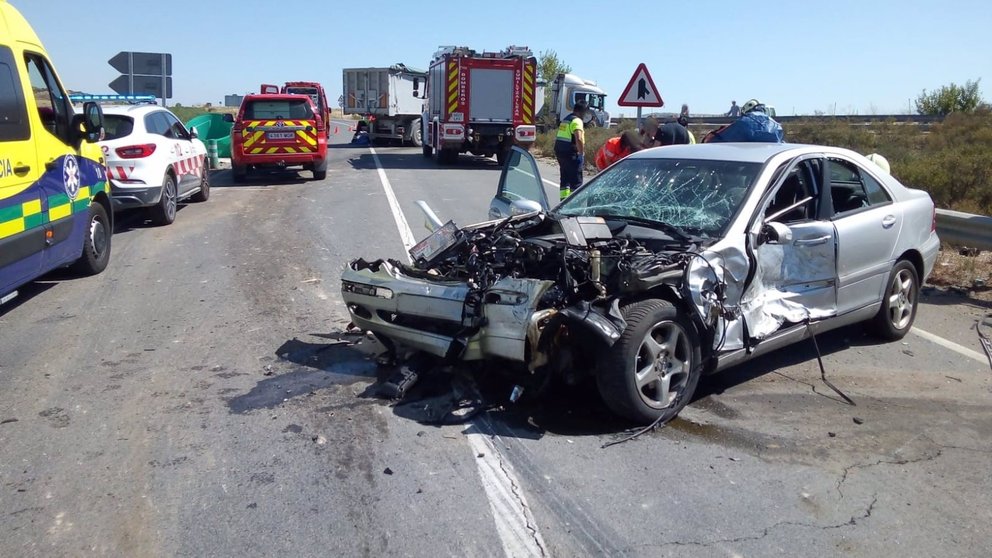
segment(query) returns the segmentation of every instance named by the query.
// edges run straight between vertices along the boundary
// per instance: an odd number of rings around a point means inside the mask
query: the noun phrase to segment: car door
[[[166,137],[171,140],[175,156],[174,167],[179,178],[177,186],[180,197],[199,185],[200,179],[194,164],[194,150],[191,135],[185,127],[171,112],[164,111],[160,113],[165,120],[168,127]]]
[[[34,127],[33,137],[38,158],[39,170],[42,174],[39,181],[43,196],[42,209],[47,212],[46,248],[43,263],[43,271],[63,265],[76,259],[81,252],[82,238],[87,234],[89,197],[89,189],[84,187],[84,173],[72,142],[73,135],[70,126],[74,112],[67,95],[60,85],[49,61],[42,54],[25,51],[23,58],[27,77],[34,94],[27,104],[29,111],[35,110],[39,125]]]
[[[43,172],[35,147],[23,85],[12,48],[0,45],[0,137],[0,229],[0,298],[40,272],[45,247],[44,212],[45,198],[38,182]]]
[[[490,205],[489,216],[492,219],[504,218],[515,214],[524,213],[532,209],[538,209],[549,210],[548,200],[536,162],[530,153],[514,145],[502,170],[497,192]]]
[[[764,198],[750,231],[749,244],[755,260],[753,278],[743,298],[756,304],[769,304],[766,314],[774,313],[772,303],[779,303],[791,317],[816,318],[835,313],[837,297],[836,235],[833,223],[821,213],[824,196],[822,172],[824,161],[818,156],[807,156],[786,164],[786,168],[774,186]],[[770,232],[774,222],[788,228],[788,236],[775,238]],[[749,327],[759,328],[761,324],[749,324]]]
[[[827,161],[831,211],[830,217],[836,230],[838,242],[838,312],[843,313],[861,308],[879,301],[883,292],[885,280],[894,263],[894,251],[902,224],[902,213],[881,184],[863,167],[849,160],[839,157],[830,157]]]

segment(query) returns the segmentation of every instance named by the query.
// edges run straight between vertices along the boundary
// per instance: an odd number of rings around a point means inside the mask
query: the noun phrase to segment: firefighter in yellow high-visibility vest
[[[589,107],[585,101],[580,100],[576,102],[571,113],[563,119],[559,126],[555,143],[555,154],[560,168],[560,199],[564,199],[570,195],[572,190],[581,186],[583,180],[584,152],[584,130],[583,119]]]

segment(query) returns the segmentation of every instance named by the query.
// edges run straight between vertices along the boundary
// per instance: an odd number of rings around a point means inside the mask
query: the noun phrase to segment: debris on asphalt
[[[855,424],[860,425],[864,424],[864,419],[857,417],[853,417],[853,419],[852,419]]]
[[[485,457],[485,453],[483,452],[481,452],[477,454],[477,458],[483,458]]]
[[[312,284],[321,282],[323,280],[320,278],[312,278],[301,281],[302,284]]]
[[[852,406],[856,406],[856,403],[848,396],[827,379],[821,353],[815,334],[814,334],[810,324],[810,320],[807,319],[805,323],[807,331],[808,332],[813,343],[817,358],[818,365],[821,373],[821,381],[838,395],[848,404]],[[816,392],[815,386],[813,390],[815,394]]]
[[[265,365],[263,375],[267,376],[271,376],[274,374],[274,370],[272,366],[273,365]]]
[[[979,337],[980,342],[988,360],[991,367],[992,365],[992,340],[987,334],[982,331],[982,327],[992,327],[992,321],[990,321],[989,316],[987,316],[981,320],[975,322],[974,327]]]
[[[514,385],[514,386],[509,397],[510,402],[515,403],[519,400],[522,395],[524,391],[523,387],[519,385]]]
[[[836,437],[836,433],[834,432],[828,432],[828,436],[832,438]]]
[[[325,445],[327,441],[326,442],[326,438],[321,435],[315,435],[311,437],[312,441],[318,445]]]
[[[0,420],[0,425],[5,424],[18,422],[20,420],[16,418],[8,418],[1,421]]]
[[[906,349],[901,352],[904,354],[911,357],[915,357],[915,354],[910,350]]]
[[[962,380],[953,376],[945,375],[946,378],[959,382],[959,383],[963,381]]]
[[[398,369],[385,381],[379,384],[376,391],[376,395],[381,398],[395,400],[402,399],[419,378],[418,373],[409,366],[404,365]]]
[[[419,431],[415,434],[419,437],[423,437],[426,433],[425,431]]]
[[[393,475],[394,473],[392,469],[388,467],[386,467],[383,471],[384,474],[387,475]]]

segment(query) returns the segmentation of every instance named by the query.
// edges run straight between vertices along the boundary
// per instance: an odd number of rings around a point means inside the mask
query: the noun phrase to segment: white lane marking
[[[989,365],[989,359],[983,354],[953,342],[914,326],[911,330],[916,335],[959,354],[970,358],[984,364]]]
[[[521,485],[512,468],[488,436],[480,432],[470,432],[465,434],[474,457],[505,555],[511,558],[521,557],[546,556],[545,544],[522,491]],[[374,148],[369,148],[375,163],[409,261],[409,250],[415,243],[414,237]],[[485,428],[481,423],[475,423],[478,428]]]
[[[374,162],[396,224],[402,241],[407,252],[417,243],[405,217],[399,205],[387,176],[375,150],[370,147],[369,149],[373,157]]]

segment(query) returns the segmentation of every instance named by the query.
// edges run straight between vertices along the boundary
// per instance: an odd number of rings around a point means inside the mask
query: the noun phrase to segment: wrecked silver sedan
[[[779,144],[708,144],[659,148],[636,153],[607,169],[551,210],[536,165],[529,153],[515,148],[504,166],[488,222],[461,228],[432,218],[434,232],[410,250],[410,262],[355,259],[343,272],[341,292],[356,326],[374,333],[394,355],[417,350],[450,361],[500,359],[517,364],[523,384],[538,385],[557,374],[573,381],[583,374],[593,374],[604,401],[616,413],[639,423],[671,419],[689,402],[700,377],[830,329],[864,321],[881,339],[900,339],[913,326],[920,284],[931,272],[939,248],[932,201],[927,193],[907,188],[861,155],[841,148]]]

